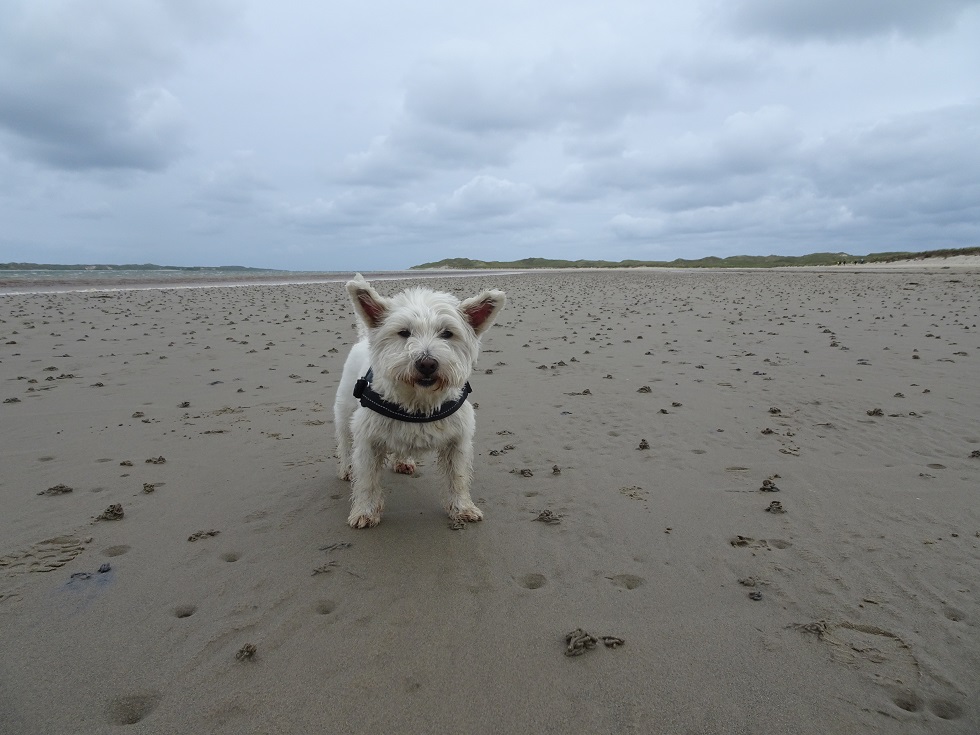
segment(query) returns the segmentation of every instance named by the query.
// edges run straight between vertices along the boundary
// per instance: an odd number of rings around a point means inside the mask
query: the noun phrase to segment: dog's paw
[[[352,480],[353,476],[353,472],[352,467],[348,466],[345,468],[343,468],[338,471],[338,475],[339,479],[343,480],[348,482]]]
[[[413,459],[406,459],[404,460],[396,460],[393,465],[393,471],[399,474],[410,475],[410,476],[415,474],[417,467]]]
[[[348,519],[348,525],[355,529],[363,529],[377,526],[381,521],[381,513],[365,514],[356,514],[352,512]]]
[[[483,512],[477,507],[471,503],[466,505],[454,506],[450,506],[448,513],[451,520],[469,522],[477,522],[483,520]]]

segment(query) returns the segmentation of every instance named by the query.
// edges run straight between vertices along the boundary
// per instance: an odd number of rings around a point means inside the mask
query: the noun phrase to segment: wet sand
[[[427,457],[416,476],[387,475],[387,508],[381,526],[361,532],[346,527],[349,486],[336,478],[331,405],[347,349],[355,339],[353,312],[339,283],[0,296],[0,733],[342,732],[975,733],[980,729],[980,366],[980,264],[966,262],[766,271],[603,271],[427,278],[423,284],[466,296],[488,286],[507,290],[510,303],[486,337],[470,400],[478,405],[474,494],[487,520],[453,531],[440,508],[440,477]],[[411,281],[378,283],[387,294]]]

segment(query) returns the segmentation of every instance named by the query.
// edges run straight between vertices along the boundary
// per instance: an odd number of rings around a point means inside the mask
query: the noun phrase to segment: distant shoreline
[[[345,282],[353,277],[355,271],[326,272],[304,271],[275,271],[260,269],[251,272],[211,271],[138,270],[134,271],[116,270],[93,271],[85,270],[56,270],[46,271],[40,270],[0,271],[0,296],[40,293],[105,292],[139,290],[156,290],[241,287],[248,286],[274,286]],[[364,277],[374,281],[409,279],[413,280],[443,277],[471,278],[483,275],[521,272],[515,269],[505,270],[475,270],[461,271],[434,270],[425,272],[409,271],[362,271]]]
[[[580,269],[697,268],[710,269],[798,267],[803,266],[847,266],[914,262],[964,257],[980,257],[980,246],[974,247],[916,252],[894,251],[855,255],[844,253],[815,253],[799,256],[769,255],[761,256],[739,255],[722,258],[711,256],[698,259],[677,259],[670,261],[645,261],[628,259],[617,261],[579,259],[574,261],[559,259],[533,257],[512,261],[483,261],[466,258],[446,258],[439,261],[414,265],[403,271],[372,271],[377,274],[429,271],[492,271],[507,270]],[[106,273],[160,273],[187,274],[190,278],[200,274],[275,278],[287,274],[291,278],[303,275],[316,279],[324,275],[351,274],[355,271],[302,271],[232,265],[212,266],[182,266],[147,264],[48,264],[9,262],[0,264],[0,284],[4,281],[4,273],[52,272],[101,274]]]
[[[48,264],[17,262],[0,263],[0,271],[78,271],[93,272],[116,271],[165,271],[188,272],[234,272],[273,272],[277,269],[248,267],[234,265],[212,266],[181,266],[146,264]]]
[[[294,271],[232,267],[147,267],[128,270],[119,265],[103,269],[75,268],[0,269],[0,295],[21,295],[35,293],[103,292],[135,290],[298,285],[324,283],[342,283],[353,277],[354,271]],[[870,261],[848,262],[837,265],[809,264],[754,266],[717,266],[623,265],[585,266],[579,265],[552,267],[491,266],[478,268],[422,267],[397,271],[361,271],[365,277],[375,281],[512,275],[581,272],[627,272],[662,271],[716,273],[769,270],[841,272],[875,270],[934,270],[948,268],[980,268],[980,249],[966,249],[971,254],[965,254]]]

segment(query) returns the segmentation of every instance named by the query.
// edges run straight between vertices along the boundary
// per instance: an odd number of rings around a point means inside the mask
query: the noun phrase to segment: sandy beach
[[[336,477],[331,406],[347,350],[356,338],[353,311],[340,283],[0,295],[0,733],[530,733],[975,734],[980,725],[980,257],[911,265],[745,271],[556,272],[427,279],[421,284],[466,296],[493,286],[507,291],[509,304],[486,337],[470,400],[478,406],[474,494],[486,520],[453,531],[440,506],[441,480],[427,457],[415,477],[388,475],[385,519],[375,530],[347,528],[348,485]],[[566,634],[578,628],[600,640],[568,657]],[[377,288],[389,294],[412,281],[384,281]]]

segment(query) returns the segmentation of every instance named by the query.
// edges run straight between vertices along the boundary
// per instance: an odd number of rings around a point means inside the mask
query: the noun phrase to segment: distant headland
[[[799,256],[768,255],[764,256],[742,255],[723,258],[711,256],[698,259],[677,259],[670,261],[623,260],[618,262],[602,260],[569,260],[542,258],[528,258],[512,261],[485,261],[466,258],[448,258],[435,262],[412,266],[411,270],[444,269],[527,269],[667,267],[672,268],[766,268],[796,266],[829,266],[845,264],[883,263],[920,259],[937,258],[970,255],[980,255],[980,247],[945,249],[920,252],[881,252],[861,256],[844,253],[816,253]]]

